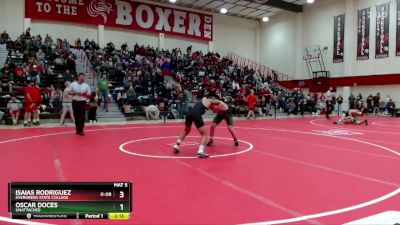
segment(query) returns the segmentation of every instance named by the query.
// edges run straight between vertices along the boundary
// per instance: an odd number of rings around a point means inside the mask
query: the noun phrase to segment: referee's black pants
[[[86,109],[86,101],[73,101],[72,103],[73,111],[75,119],[76,132],[80,134],[83,133],[84,125],[85,121]]]
[[[327,100],[326,103],[326,118],[329,118],[329,115],[332,114],[332,113],[334,109],[333,102],[331,100]]]

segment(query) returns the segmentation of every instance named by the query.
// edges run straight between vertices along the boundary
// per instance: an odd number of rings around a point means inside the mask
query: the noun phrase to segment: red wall
[[[352,86],[385,85],[400,84],[400,74],[386,74],[384,75],[377,75],[361,76],[341,77],[324,79],[314,80],[298,80],[284,81],[280,81],[279,84],[287,88],[292,89],[296,87],[305,88],[309,88],[311,92],[324,92],[331,86],[333,87]]]

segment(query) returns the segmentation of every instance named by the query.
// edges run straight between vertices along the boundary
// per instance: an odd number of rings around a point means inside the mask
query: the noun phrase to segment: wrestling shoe
[[[239,146],[239,143],[237,139],[234,139],[234,144],[236,147]]]
[[[213,144],[213,139],[210,139],[208,143],[207,142],[207,146],[212,146]]]
[[[180,150],[178,145],[174,145],[172,148],[173,152],[177,154],[180,153]]]
[[[365,125],[368,126],[368,120],[365,120]]]
[[[200,158],[208,158],[209,156],[209,155],[203,152],[204,153],[199,153],[196,155]]]

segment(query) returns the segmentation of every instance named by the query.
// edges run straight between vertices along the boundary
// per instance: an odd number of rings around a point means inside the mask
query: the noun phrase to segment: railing
[[[97,74],[93,67],[93,66],[90,61],[85,52],[81,49],[73,49],[75,48],[71,49],[71,50],[74,55],[76,55],[77,59],[81,60],[82,63],[84,68],[89,75],[89,77],[93,78],[93,85],[95,85],[95,79],[97,78]]]
[[[227,57],[228,57],[228,59],[233,61],[236,64],[242,66],[246,66],[250,69],[253,69],[262,73],[260,74],[267,76],[268,74],[272,74],[273,69],[271,68],[256,62],[250,59],[243,57],[240,56],[234,53],[230,52]],[[282,81],[293,80],[293,78],[278,72],[275,70],[276,71],[278,76],[278,80]]]

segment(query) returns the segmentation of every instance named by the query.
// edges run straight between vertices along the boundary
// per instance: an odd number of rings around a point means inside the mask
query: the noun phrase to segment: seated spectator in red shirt
[[[26,76],[26,72],[23,67],[17,66],[16,66],[14,70],[14,74],[16,78],[17,77],[21,78]]]

